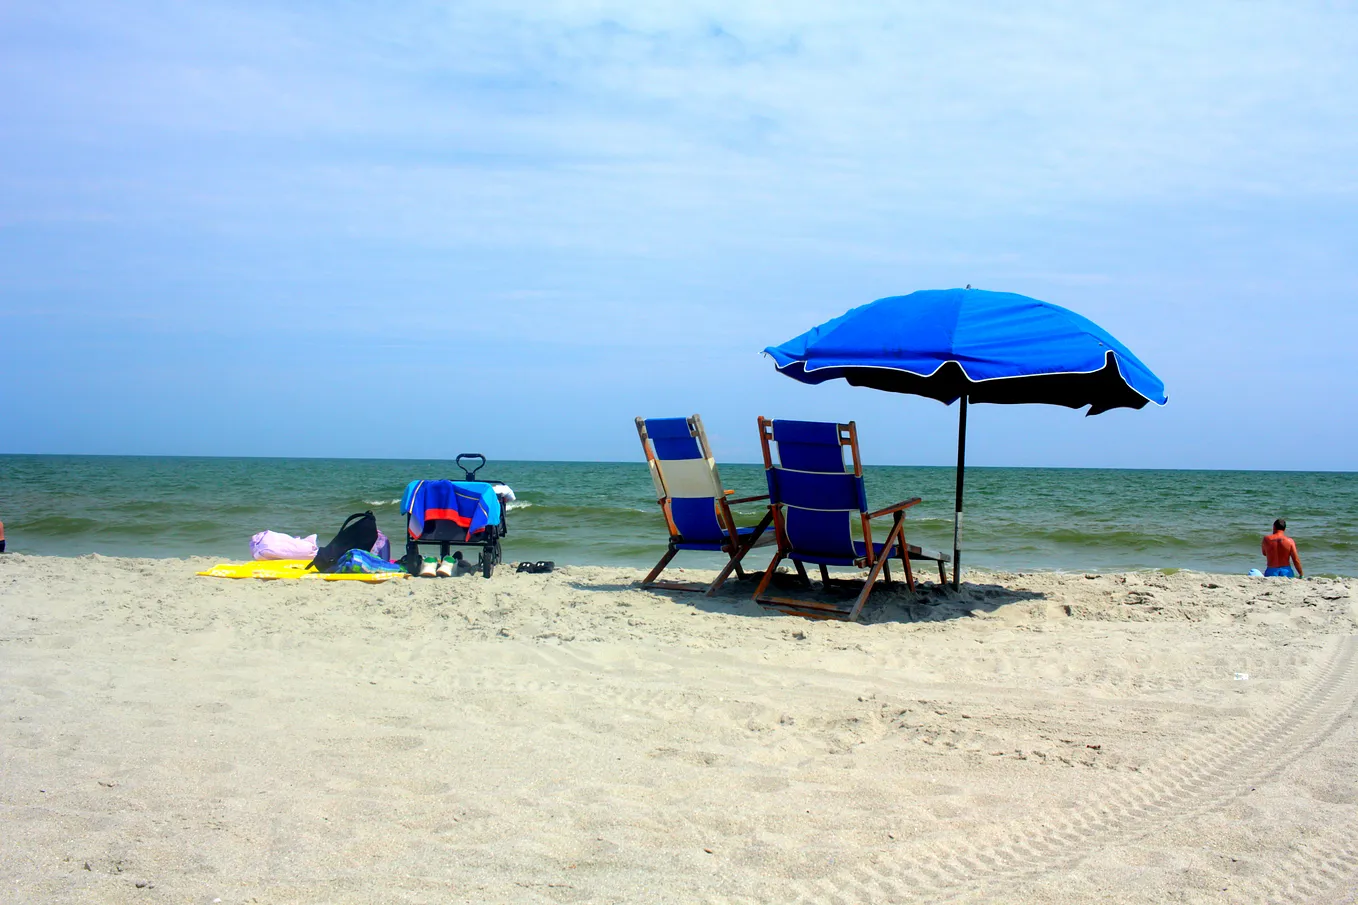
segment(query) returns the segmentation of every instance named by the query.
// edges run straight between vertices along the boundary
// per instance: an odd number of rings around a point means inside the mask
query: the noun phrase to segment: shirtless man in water
[[[1261,550],[1266,559],[1267,565],[1264,575],[1268,577],[1303,577],[1302,565],[1299,558],[1295,542],[1285,534],[1286,528],[1286,520],[1279,518],[1273,522],[1273,533],[1262,539]]]

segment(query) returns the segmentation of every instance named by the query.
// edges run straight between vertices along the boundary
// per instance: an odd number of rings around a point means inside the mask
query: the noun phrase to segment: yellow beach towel
[[[266,560],[246,563],[222,563],[195,574],[202,576],[234,579],[249,578],[264,580],[295,579],[318,579],[328,581],[359,581],[369,583],[379,583],[393,579],[411,577],[405,572],[380,573],[376,574],[356,573],[324,574],[311,570],[307,570],[308,560]]]

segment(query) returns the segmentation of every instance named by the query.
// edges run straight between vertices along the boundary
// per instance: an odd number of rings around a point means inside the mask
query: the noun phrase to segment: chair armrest
[[[904,510],[922,502],[921,498],[912,498],[908,500],[903,501],[874,512],[868,514],[868,518],[876,518]]]
[[[763,495],[736,499],[727,500],[728,504],[738,504],[763,500],[767,500],[769,497],[767,493]]]

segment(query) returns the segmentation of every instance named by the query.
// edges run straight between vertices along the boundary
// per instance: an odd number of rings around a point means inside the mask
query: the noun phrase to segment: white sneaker
[[[438,560],[434,557],[424,557],[419,572],[419,577],[435,577]]]
[[[452,555],[441,559],[437,567],[436,573],[438,577],[450,577],[454,574],[456,567],[456,560]]]

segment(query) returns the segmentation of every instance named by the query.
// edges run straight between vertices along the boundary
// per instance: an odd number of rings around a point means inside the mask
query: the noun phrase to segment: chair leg
[[[874,589],[876,581],[886,562],[887,557],[883,556],[876,559],[865,581],[862,589],[848,617],[848,621],[856,622],[867,599]],[[889,534],[887,542],[889,546],[891,537]],[[884,546],[884,551],[888,548]]]
[[[746,576],[741,564],[745,555],[753,549],[754,545],[768,527],[772,519],[772,513],[770,510],[758,524],[753,532],[748,536],[748,540],[743,543],[738,542],[738,536],[733,539],[734,546],[730,561],[707,591],[705,596],[712,597],[727,579],[732,569],[736,572],[739,578],[743,580]]]
[[[892,578],[890,566],[890,557],[885,555],[886,551],[884,550],[884,555],[882,556],[883,566],[883,576],[886,587],[890,588],[894,585]]]
[[[800,579],[806,587],[811,587],[811,581],[802,562],[799,560],[793,560],[795,567]]]
[[[913,571],[909,556],[909,546],[904,539],[904,517],[898,511],[895,515],[895,523],[893,527],[893,533],[897,535],[897,547],[905,570],[907,586],[911,593],[915,592],[916,588],[913,575]]]
[[[822,581],[825,586],[828,587],[831,581],[827,566],[824,564],[819,564],[819,569]]]
[[[732,557],[719,573],[717,577],[704,595],[710,597],[714,596],[730,575],[733,570],[739,571],[740,567],[740,558],[744,555],[744,551],[738,550]],[[740,576],[743,578],[743,571]]]
[[[757,602],[761,599],[768,588],[772,580],[777,568],[784,556],[784,550],[778,549],[769,565],[765,571],[753,595],[752,599]]]
[[[943,561],[941,559],[937,562],[940,579],[940,586],[947,584],[947,577]]]
[[[671,546],[666,553],[641,583],[641,587],[647,587],[653,583],[664,570],[669,563],[677,554],[678,550]]]

